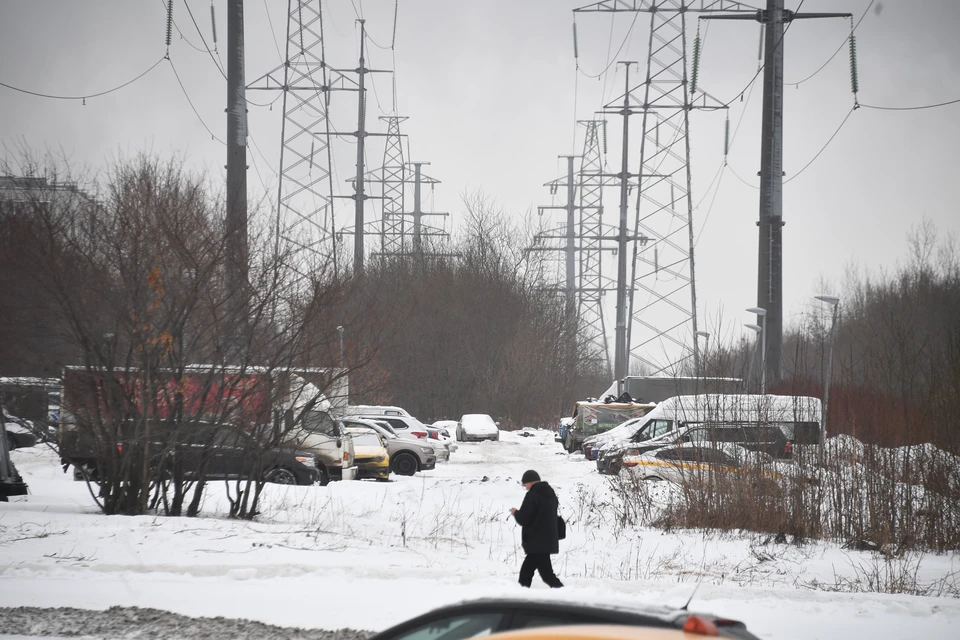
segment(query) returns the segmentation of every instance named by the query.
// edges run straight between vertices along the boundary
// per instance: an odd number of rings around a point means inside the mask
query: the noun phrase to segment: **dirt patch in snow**
[[[15,607],[11,608],[0,608],[0,634],[26,636],[89,637],[112,639],[183,638],[203,638],[211,640],[254,639],[289,640],[364,640],[373,633],[349,629],[329,630],[289,628],[274,626],[254,621],[219,617],[209,618],[194,618],[156,609],[132,607],[112,607],[106,610],[91,610],[72,608]]]

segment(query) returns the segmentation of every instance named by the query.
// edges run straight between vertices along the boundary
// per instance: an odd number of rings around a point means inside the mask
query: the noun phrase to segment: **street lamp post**
[[[761,345],[761,386],[760,384],[761,395],[765,395],[766,374],[767,376],[766,365],[767,360],[766,345],[767,332],[766,329],[766,319],[767,313],[766,309],[758,307],[752,307],[745,310],[748,312],[753,313],[760,317],[761,321],[761,329],[760,333]]]
[[[827,367],[825,374],[824,389],[824,400],[823,413],[821,418],[819,460],[820,464],[823,465],[826,436],[826,428],[829,405],[829,394],[831,382],[833,355],[839,309],[840,297],[825,295],[815,296],[816,299],[828,304],[832,306],[832,318],[829,336],[828,358]]]
[[[762,327],[755,324],[744,324],[745,327],[753,331],[757,336],[753,353],[750,359],[750,365],[747,378],[749,384],[752,379],[754,368],[754,364],[756,359],[757,347],[759,343],[759,336],[762,332]]]
[[[696,333],[695,340],[702,336],[705,340],[705,346],[703,352],[697,350],[698,356],[696,363],[695,363],[698,376],[702,375],[702,363],[705,355],[708,353],[710,333],[705,331],[697,331]]]
[[[337,331],[339,335],[340,356],[339,360],[340,368],[344,367],[344,326],[338,326]]]

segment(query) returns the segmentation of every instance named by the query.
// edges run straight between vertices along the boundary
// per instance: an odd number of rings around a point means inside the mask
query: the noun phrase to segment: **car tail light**
[[[787,441],[784,448],[784,453],[787,457],[792,455],[792,450],[793,444],[791,441]]]
[[[430,439],[439,440],[439,434],[436,432],[429,432],[429,437]]]
[[[428,432],[415,431],[410,433],[413,433],[411,434],[419,438],[427,438],[428,436]]]
[[[123,445],[122,443],[118,443],[117,446],[117,450],[119,454],[122,454],[123,452]]]
[[[690,615],[684,624],[682,630],[687,633],[712,636],[718,636],[719,634],[717,627],[713,622],[697,615]]]

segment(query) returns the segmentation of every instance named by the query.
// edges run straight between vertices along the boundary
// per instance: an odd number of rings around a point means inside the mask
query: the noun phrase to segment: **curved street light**
[[[833,355],[840,301],[839,297],[828,295],[815,296],[816,299],[832,306],[832,318],[829,336],[828,361],[825,374],[824,389],[824,400],[823,413],[821,417],[820,432],[820,445],[819,452],[820,464],[823,464],[825,442],[826,438],[826,427],[829,404],[829,395],[832,372]]]
[[[766,309],[758,307],[746,308],[747,312],[755,314],[761,318],[760,334],[761,348],[761,378],[760,391],[761,395],[765,395],[766,381],[766,362],[767,358],[766,347],[766,317],[767,313]]]

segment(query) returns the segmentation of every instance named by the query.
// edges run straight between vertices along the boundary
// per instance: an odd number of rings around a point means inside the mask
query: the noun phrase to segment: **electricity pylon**
[[[604,276],[602,268],[602,252],[614,252],[617,236],[613,227],[602,223],[602,201],[603,187],[613,184],[609,175],[603,173],[603,154],[601,150],[601,135],[606,125],[602,120],[580,121],[586,128],[582,156],[560,156],[568,161],[566,176],[546,183],[554,195],[560,188],[566,189],[566,203],[562,205],[538,207],[541,215],[550,209],[566,211],[565,223],[547,228],[535,235],[533,245],[528,251],[553,252],[563,254],[565,278],[563,286],[557,289],[563,293],[568,316],[574,316],[571,324],[576,326],[580,338],[584,358],[596,365],[595,369],[611,371],[605,321],[602,305],[604,292],[616,290],[612,279]],[[579,170],[574,168],[575,160],[580,157]]]
[[[684,360],[691,345],[695,365],[700,361],[696,339],[697,322],[689,131],[689,113],[695,109],[722,109],[725,105],[705,93],[695,94],[688,75],[687,36],[687,14],[717,11],[756,13],[755,9],[731,0],[606,0],[573,10],[577,12],[645,12],[651,14],[644,81],[632,88],[627,81],[624,94],[604,107],[607,113],[622,114],[624,121],[622,146],[623,164],[620,174],[608,174],[621,180],[620,252],[630,240],[631,256],[618,255],[617,309],[618,319],[614,374],[618,380],[628,374],[631,356],[659,373]],[[628,173],[629,147],[628,123],[630,115],[641,115],[640,171]],[[632,187],[638,188],[632,238],[622,211]],[[634,185],[626,184],[632,178],[638,179]]]
[[[338,90],[358,90],[357,83],[325,64],[321,0],[288,0],[286,50],[284,63],[251,83],[247,90],[283,91],[279,180],[275,216],[276,250],[279,254],[281,242],[289,244],[294,249],[294,269],[302,274],[309,273],[311,266],[337,255],[333,246],[334,222],[332,201],[333,191],[331,172],[332,158],[329,144],[330,124],[328,118],[330,92]]]
[[[381,254],[386,255],[397,254],[403,251],[404,220],[404,185],[406,181],[406,168],[404,160],[400,124],[406,117],[392,115],[379,118],[387,122],[387,135],[385,143],[383,165],[380,171],[383,200],[382,205],[381,230]]]

